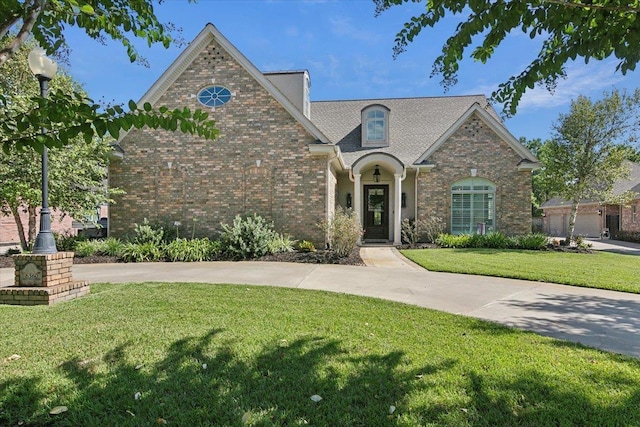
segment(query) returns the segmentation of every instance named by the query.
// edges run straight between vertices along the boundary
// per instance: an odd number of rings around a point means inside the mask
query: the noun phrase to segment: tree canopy
[[[49,200],[52,207],[76,218],[81,219],[95,212],[96,206],[110,201],[110,194],[119,191],[115,189],[106,190],[104,182],[107,177],[107,163],[112,150],[108,141],[97,138],[87,141],[79,135],[69,140],[64,148],[54,148],[49,151]],[[28,249],[36,234],[36,210],[42,201],[41,186],[41,155],[32,147],[26,146],[21,150],[12,150],[0,151],[0,214],[12,216],[16,224],[23,249]],[[29,41],[14,54],[16,59],[7,63],[0,74],[0,93],[8,102],[4,108],[16,114],[30,108],[32,98],[39,94],[38,83],[28,68],[26,56],[36,43]],[[78,84],[62,71],[50,82],[52,89],[61,94],[83,93]],[[27,212],[28,225],[23,224],[21,220],[21,212]]]
[[[507,115],[515,114],[519,103],[526,90],[534,88],[536,84],[544,84],[550,91],[554,88],[558,80],[566,75],[566,63],[581,57],[587,64],[591,59],[600,60],[614,56],[617,60],[616,71],[623,73],[634,70],[640,59],[640,1],[612,0],[500,0],[496,1],[474,0],[463,2],[452,0],[374,0],[377,14],[406,2],[425,2],[426,11],[411,18],[397,34],[394,47],[394,56],[401,54],[427,26],[433,28],[446,17],[456,15],[464,17],[442,47],[442,53],[435,59],[431,75],[441,75],[443,88],[447,89],[457,83],[457,73],[464,54],[470,50],[470,57],[483,63],[488,61],[502,42],[511,34],[522,31],[531,38],[542,39],[542,44],[536,58],[521,71],[499,85],[492,95],[492,100],[503,105],[503,112]]]
[[[167,48],[172,40],[170,25],[159,22],[154,12],[152,0],[3,0],[0,4],[0,37],[4,37],[12,32],[15,36],[6,40],[0,45],[0,67],[10,58],[31,35],[42,48],[46,50],[48,55],[54,55],[67,47],[64,31],[65,27],[77,27],[83,29],[88,36],[99,41],[107,37],[122,43],[131,61],[135,61],[139,57],[129,37],[143,38],[150,44],[161,43]]]
[[[624,162],[632,154],[628,144],[635,141],[640,131],[640,89],[631,94],[616,91],[606,94],[603,99],[595,102],[584,96],[580,96],[571,103],[570,113],[561,115],[554,126],[552,139],[539,149],[538,156],[543,166],[540,179],[544,181],[548,192],[570,201],[572,205],[567,238],[573,239],[575,220],[580,203],[587,199],[605,203],[625,203],[629,194],[613,194],[613,186],[617,181],[626,177],[629,171]]]
[[[34,95],[28,99],[26,109],[9,108],[10,103],[15,101],[8,98],[16,88],[7,84],[7,91],[0,94],[0,143],[6,153],[9,149],[30,146],[40,150],[44,147],[61,147],[81,135],[88,144],[96,138],[110,136],[117,139],[121,132],[144,127],[157,128],[193,134],[211,140],[218,134],[214,122],[208,118],[208,114],[200,110],[156,108],[147,103],[139,107],[134,101],[129,101],[128,106],[115,105],[104,108],[79,91],[61,92],[53,89],[47,99]],[[32,35],[36,42],[50,54],[55,55],[67,48],[63,30],[67,25],[84,29],[88,36],[95,39],[111,38],[123,44],[131,61],[136,61],[137,55],[129,36],[143,38],[150,44],[159,42],[166,46],[171,42],[170,26],[160,23],[155,16],[151,0],[7,0],[0,3],[0,67],[4,73],[10,59]]]

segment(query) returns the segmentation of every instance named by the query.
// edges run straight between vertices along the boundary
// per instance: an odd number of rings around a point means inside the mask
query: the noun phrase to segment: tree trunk
[[[569,226],[567,232],[567,239],[568,243],[571,243],[574,239],[575,222],[577,217],[579,202],[578,200],[573,200],[571,208],[571,211],[569,221]]]
[[[33,246],[34,243],[36,238],[36,207],[32,206],[28,206],[28,214],[29,232],[28,237],[30,246]]]
[[[7,46],[0,48],[0,67],[21,47],[31,34],[33,27],[46,5],[47,0],[32,0],[25,3],[24,7],[26,11],[25,15],[22,19],[22,25],[18,32],[15,36],[13,40],[9,42]],[[13,15],[7,21],[0,29],[3,37],[17,21]]]
[[[24,251],[28,250],[28,242],[26,238],[25,239],[24,229],[19,212],[17,207],[11,206],[10,208],[14,218],[18,232],[19,237],[22,250]]]

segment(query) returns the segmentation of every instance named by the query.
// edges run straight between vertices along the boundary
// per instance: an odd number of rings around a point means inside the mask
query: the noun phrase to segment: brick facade
[[[0,244],[13,245],[20,245],[18,230],[13,215],[3,216],[0,215]],[[52,208],[51,217],[51,228],[54,233],[71,233],[75,234],[76,230],[72,229],[72,218],[68,215],[64,215],[60,212]],[[21,211],[20,217],[26,234],[28,231],[28,213]],[[37,208],[36,223],[36,233],[39,228],[40,208]]]
[[[179,220],[188,236],[194,226],[196,235],[215,237],[221,222],[230,223],[237,214],[256,213],[274,222],[277,231],[319,243],[325,240],[316,225],[326,217],[327,157],[314,157],[309,152],[308,145],[316,141],[292,115],[216,42],[212,41],[163,94],[155,106],[165,105],[171,108],[203,108],[194,96],[202,88],[211,85],[212,81],[229,89],[234,95],[229,103],[210,112],[210,116],[216,120],[220,135],[213,142],[178,132],[145,129],[129,133],[121,142],[125,155],[123,160],[112,162],[110,169],[110,185],[126,190],[126,194],[116,197],[116,204],[110,206],[111,235],[121,237],[132,232],[134,223],[141,223],[144,218],[169,224]]]
[[[631,202],[626,206],[623,206],[621,210],[620,221],[620,226],[621,230],[628,232],[640,232],[640,199],[636,199]],[[635,215],[634,212],[634,206],[635,208]]]
[[[531,233],[531,196],[532,187],[531,172],[527,170],[519,170],[517,166],[521,158],[514,150],[474,114],[444,143],[432,154],[428,161],[436,166],[428,171],[421,171],[417,181],[418,215],[421,220],[433,214],[445,219],[447,232],[451,227],[451,185],[457,181],[470,177],[470,169],[477,169],[477,177],[489,180],[496,186],[495,201],[495,226],[497,230],[510,235]]]

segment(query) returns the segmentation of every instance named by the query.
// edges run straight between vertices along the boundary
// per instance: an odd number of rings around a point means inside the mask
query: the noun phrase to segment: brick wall
[[[431,213],[446,219],[446,229],[450,232],[451,194],[451,187],[454,182],[470,177],[470,169],[477,169],[477,177],[486,179],[494,183],[496,187],[495,199],[496,229],[506,234],[523,234],[531,232],[531,196],[532,184],[530,171],[519,171],[517,165],[521,158],[507,143],[503,141],[477,116],[473,114],[429,159],[430,163],[435,164],[435,168],[429,171],[421,171],[418,177],[418,214],[421,220]]]
[[[19,245],[20,243],[17,227],[13,215],[6,216],[0,215],[0,244],[12,244]],[[64,215],[59,211],[52,209],[51,218],[51,227],[53,232],[60,233],[69,232],[75,234],[76,230],[72,229],[72,219],[69,215]],[[28,233],[28,215],[25,211],[20,213],[22,223],[26,234]],[[40,208],[37,208],[36,223],[36,234],[39,229]]]
[[[620,225],[621,230],[629,232],[640,232],[640,199],[636,199],[629,203],[628,206],[623,206],[620,219],[621,224]],[[633,206],[635,206],[636,213],[635,222],[633,216]]]
[[[315,224],[325,218],[327,158],[311,156],[307,145],[315,140],[257,81],[213,41],[162,96],[156,106],[166,105],[170,108],[205,108],[193,96],[215,79],[215,84],[224,86],[236,94],[229,103],[209,113],[216,120],[220,135],[214,142],[180,133],[146,129],[129,133],[121,143],[126,155],[122,161],[113,162],[110,167],[110,184],[125,189],[126,194],[118,197],[110,212],[111,236],[122,236],[132,232],[134,224],[145,219],[170,223],[180,221],[189,234],[194,224],[197,235],[215,236],[221,222],[230,223],[237,214],[257,213],[273,221],[278,231],[291,234],[295,238],[322,243],[324,239]]]

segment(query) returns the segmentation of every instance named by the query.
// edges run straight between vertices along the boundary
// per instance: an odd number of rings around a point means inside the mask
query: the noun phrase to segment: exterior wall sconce
[[[401,195],[401,206],[402,208],[406,208],[407,206],[407,196],[406,192],[402,192]]]
[[[472,177],[476,177],[477,175],[477,169],[474,168],[470,169],[471,178]]]
[[[374,181],[375,182],[377,183],[381,181],[380,180],[381,174],[379,169],[379,165],[376,165],[375,168],[373,175]]]
[[[173,162],[169,161],[167,163],[167,168],[170,169],[172,168],[172,163]]]
[[[347,193],[346,198],[346,204],[347,208],[352,208],[352,195],[351,193]]]
[[[261,162],[263,162],[259,159],[257,160],[256,161],[256,166],[259,167],[261,166]]]

